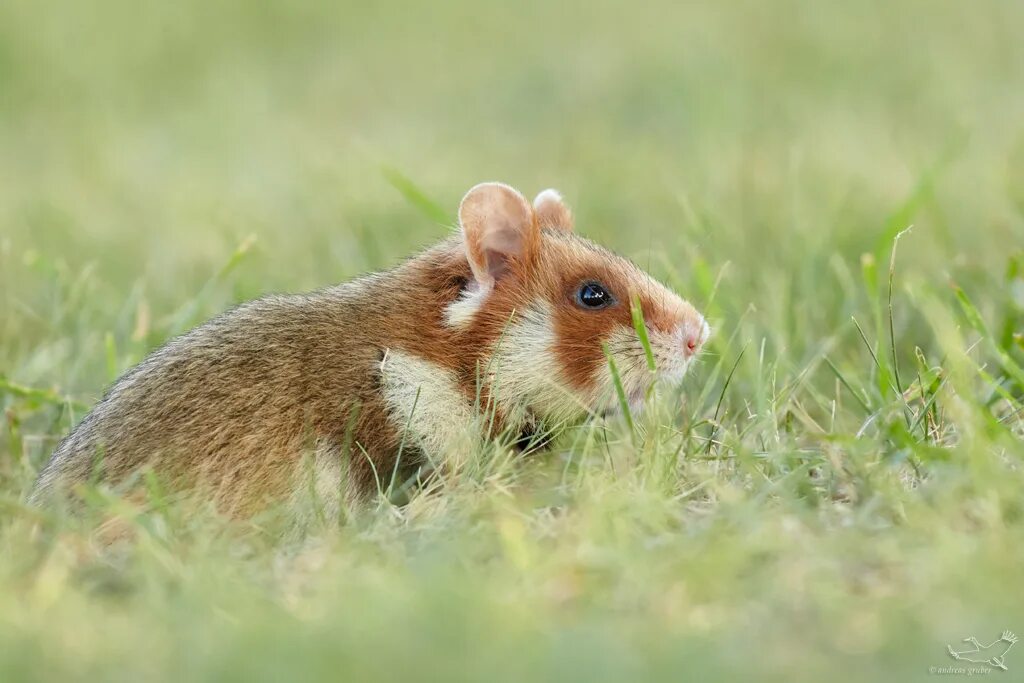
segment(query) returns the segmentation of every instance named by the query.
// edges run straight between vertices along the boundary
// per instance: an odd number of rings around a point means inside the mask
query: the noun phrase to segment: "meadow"
[[[1024,159],[1024,4],[1002,0],[708,2],[330,3],[311,0],[50,3],[4,0],[0,10],[0,681],[533,681],[932,680],[957,663],[946,650],[1024,630]],[[589,420],[525,461],[488,448],[443,482],[399,505],[386,499],[319,524],[302,544],[284,544],[276,517],[229,523],[202,506],[155,499],[141,510],[99,485],[81,518],[30,508],[24,500],[47,455],[113,379],[166,340],[236,303],[272,292],[309,290],[390,265],[450,233],[461,194],[482,180],[505,180],[529,193],[557,186],[575,209],[578,231],[634,259],[704,311],[717,332],[680,396],[655,398],[639,416]],[[132,526],[134,541],[107,549],[97,525],[114,514]],[[1024,671],[1024,645],[1014,646],[990,676],[1018,681]]]

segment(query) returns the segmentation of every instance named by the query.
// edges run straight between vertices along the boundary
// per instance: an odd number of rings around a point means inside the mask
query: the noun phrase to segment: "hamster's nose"
[[[710,329],[707,323],[701,316],[695,321],[690,321],[684,326],[682,338],[683,337],[684,354],[688,357],[695,355],[702,347],[706,342],[710,334]]]

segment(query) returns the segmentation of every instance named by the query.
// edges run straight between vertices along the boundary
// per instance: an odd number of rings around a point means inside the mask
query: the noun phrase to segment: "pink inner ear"
[[[503,224],[497,225],[483,236],[482,243],[486,268],[488,273],[494,280],[498,280],[508,272],[510,259],[520,256],[523,250],[524,235],[521,229],[508,219],[501,219]]]
[[[510,256],[506,253],[491,249],[486,249],[484,253],[488,273],[494,280],[498,280],[505,275],[509,268],[508,257]]]
[[[503,225],[497,226],[483,237],[483,245],[485,249],[503,253],[508,256],[518,256],[522,250],[524,237],[520,228],[505,220]]]

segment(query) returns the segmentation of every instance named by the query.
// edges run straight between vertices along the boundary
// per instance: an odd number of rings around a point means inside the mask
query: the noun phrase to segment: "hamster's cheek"
[[[610,364],[605,362],[598,372],[600,379],[599,384],[614,390],[616,374],[627,399],[631,404],[641,403],[647,391],[653,383],[655,378],[649,367],[646,352],[634,328],[619,325],[606,336],[605,347],[614,364],[614,375]]]
[[[605,327],[600,324],[597,316],[570,310],[554,309],[554,317],[555,343],[553,347],[563,381],[578,395],[588,397],[588,402],[596,384],[600,384],[601,373],[607,365],[603,349],[607,336]]]

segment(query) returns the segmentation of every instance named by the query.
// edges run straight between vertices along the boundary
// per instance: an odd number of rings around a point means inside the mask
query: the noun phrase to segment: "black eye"
[[[583,308],[596,309],[603,308],[611,304],[613,300],[611,296],[603,286],[597,283],[590,282],[582,285],[577,294],[577,301]]]

